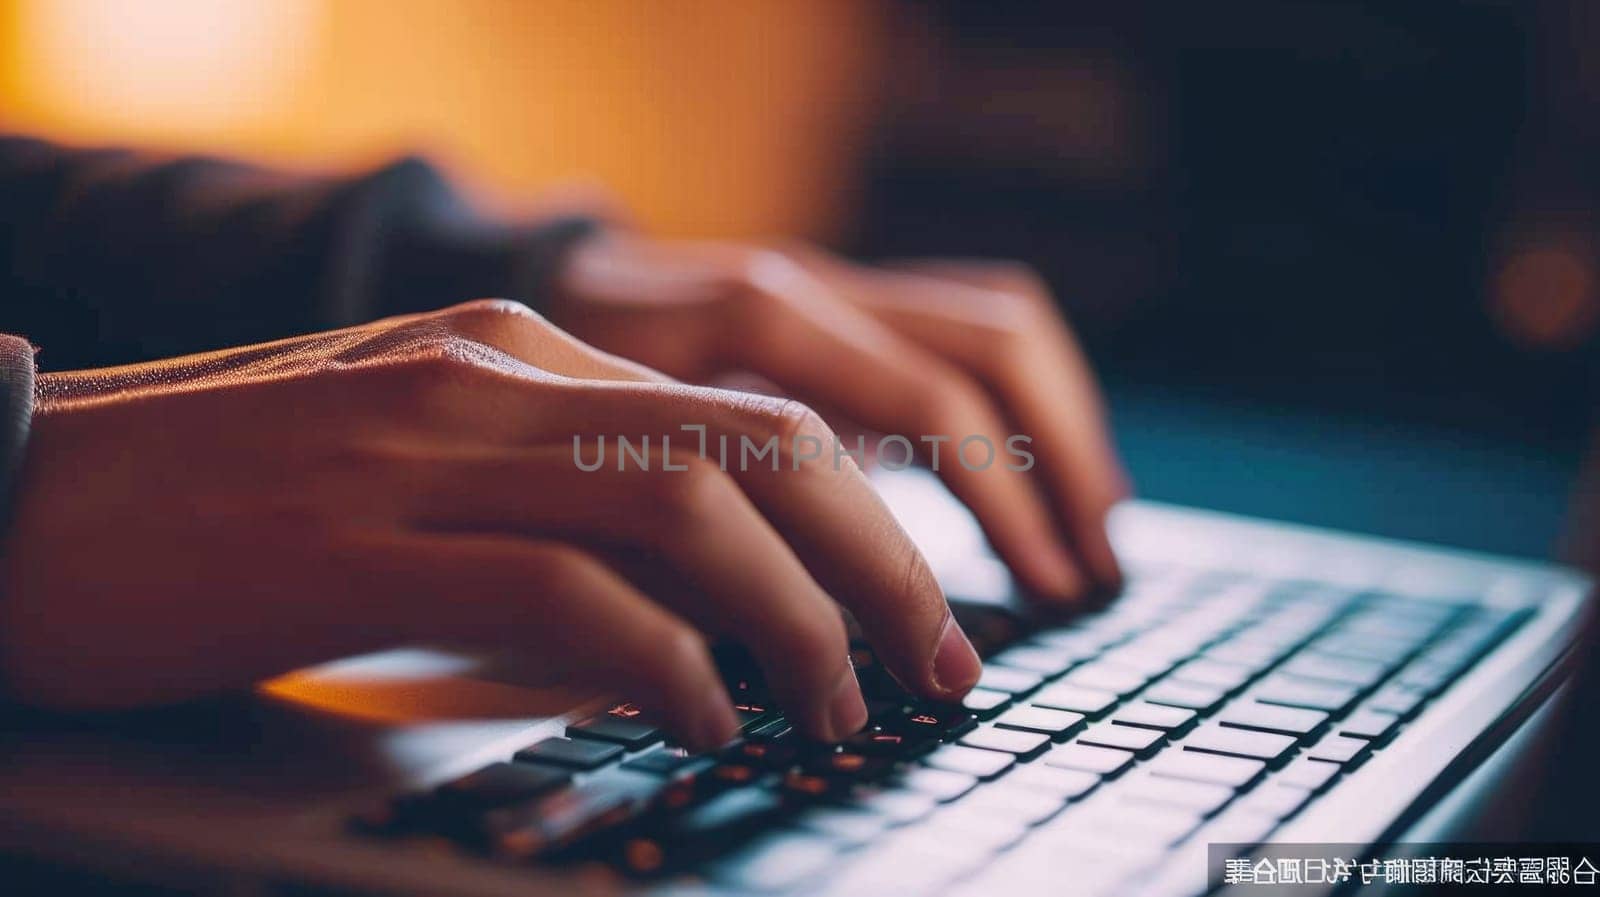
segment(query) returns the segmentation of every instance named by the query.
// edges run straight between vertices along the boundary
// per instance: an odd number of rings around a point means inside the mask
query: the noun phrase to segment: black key
[[[962,701],[962,706],[982,720],[990,719],[1002,712],[1010,703],[1012,699],[1010,695],[1006,693],[983,688],[973,688]]]
[[[513,759],[523,762],[552,764],[582,770],[594,769],[621,756],[625,750],[619,745],[604,742],[554,737],[537,743],[518,752]]]
[[[752,762],[722,762],[713,767],[702,777],[726,786],[742,786],[756,782],[763,777],[764,767]]]
[[[642,804],[647,794],[609,780],[596,779],[555,791],[529,804],[493,811],[483,817],[480,826],[492,852],[505,858],[523,859],[572,846],[586,838],[627,821]]]
[[[997,727],[1042,733],[1060,741],[1083,727],[1085,720],[1084,714],[1035,706],[1021,706],[1009,710],[996,719],[995,723]]]
[[[786,810],[783,796],[779,791],[766,787],[742,787],[725,791],[679,813],[665,817],[654,827],[651,840],[666,860],[655,864],[669,871],[688,868],[765,828],[781,816]],[[626,850],[638,850],[630,845]]]
[[[962,737],[960,744],[973,747],[1012,754],[1024,760],[1032,759],[1040,754],[1050,746],[1051,741],[1048,735],[1041,733],[989,727],[983,727],[973,731]]]
[[[1005,693],[1014,696],[1021,695],[1038,688],[1043,681],[1043,677],[1037,673],[1022,669],[1010,668],[990,663],[985,663],[976,687]]]
[[[883,699],[869,698],[865,701],[870,721],[875,722],[888,718],[898,717],[904,713],[906,702],[887,700]]]
[[[448,807],[485,809],[502,806],[531,798],[568,783],[572,775],[567,771],[540,765],[497,762],[439,786],[435,793]]]
[[[1118,725],[1110,722],[1102,722],[1089,728],[1076,739],[1076,743],[1121,749],[1134,752],[1136,756],[1143,758],[1153,755],[1163,744],[1166,736],[1160,730]]]
[[[1170,734],[1177,734],[1187,730],[1198,717],[1193,710],[1141,701],[1136,701],[1119,708],[1112,714],[1111,719],[1117,724],[1162,730]]]
[[[1148,767],[1152,774],[1174,778],[1225,785],[1240,791],[1254,783],[1265,771],[1266,765],[1260,761],[1237,757],[1190,751],[1166,751],[1151,760]]]
[[[1275,765],[1287,759],[1294,749],[1297,741],[1291,736],[1211,725],[1198,727],[1181,742],[1184,749],[1261,760],[1271,765]]]
[[[908,709],[905,715],[896,719],[885,721],[884,729],[954,740],[977,726],[976,717],[963,709],[946,705],[919,705]]]
[[[842,744],[848,750],[870,756],[911,759],[933,748],[938,742],[935,734],[912,731],[898,732],[874,727],[852,736]]]
[[[855,752],[842,750],[810,757],[802,764],[806,771],[812,774],[865,780],[880,776],[889,769],[889,761]]]
[[[1342,714],[1359,696],[1361,689],[1350,684],[1307,680],[1276,674],[1262,681],[1251,694],[1257,700],[1268,703],[1326,711],[1334,715]]]
[[[1158,704],[1173,706],[1194,710],[1202,714],[1209,713],[1222,703],[1228,695],[1226,691],[1215,687],[1183,682],[1166,680],[1157,683],[1144,692],[1141,696],[1143,700]]]
[[[787,767],[799,758],[801,751],[797,738],[776,740],[747,740],[727,750],[725,756],[733,762],[765,767],[769,769],[779,769]]]
[[[781,715],[749,727],[744,734],[747,739],[769,741],[782,738],[790,734],[793,730],[793,724]]]
[[[1366,759],[1371,749],[1371,742],[1365,739],[1338,735],[1329,735],[1307,749],[1306,756],[1310,759],[1342,764],[1346,766],[1358,765]]]
[[[621,768],[658,776],[672,777],[697,773],[709,768],[717,762],[712,758],[702,755],[692,754],[682,747],[672,746],[664,746],[626,761],[622,764]]]
[[[1305,708],[1263,703],[1250,699],[1232,702],[1220,712],[1216,718],[1223,726],[1256,730],[1300,737],[1306,737],[1320,732],[1328,718],[1328,713]]]
[[[674,812],[698,803],[724,790],[726,785],[708,775],[692,774],[677,777],[664,786],[654,797],[653,804],[654,808],[664,812]]]
[[[1057,747],[1043,758],[1046,765],[1093,773],[1106,777],[1114,777],[1127,769],[1135,759],[1133,753],[1123,750],[1073,743]]]
[[[614,860],[624,872],[640,877],[661,875],[667,871],[667,851],[657,838],[642,835],[626,839]]]
[[[984,606],[979,602],[962,601],[959,593],[952,593],[949,597],[953,615],[980,655],[986,656],[1003,646],[1015,642],[1022,633],[1018,618],[1006,611]]]
[[[985,781],[998,777],[1010,769],[1017,761],[1013,754],[958,745],[945,745],[927,756],[923,762],[936,769],[969,775]]]
[[[639,750],[662,738],[661,730],[637,717],[637,705],[620,704],[608,711],[568,726],[566,732],[569,737],[594,739],[618,743],[631,752]]]
[[[853,786],[848,778],[835,775],[826,775],[796,769],[784,774],[780,786],[784,792],[794,797],[802,799],[838,798],[847,795]]]
[[[1382,741],[1394,732],[1399,723],[1399,717],[1393,714],[1363,707],[1358,709],[1345,719],[1336,725],[1337,732],[1342,735],[1376,741]]]
[[[736,717],[739,723],[740,731],[746,733],[761,729],[777,717],[776,712],[765,703],[745,702],[747,703],[736,703],[734,707]]]
[[[1116,705],[1118,699],[1115,694],[1101,690],[1082,687],[1065,683],[1057,683],[1047,687],[1031,697],[1031,703],[1048,708],[1072,711],[1093,718],[1098,718]]]
[[[881,663],[871,649],[865,646],[857,646],[851,651],[849,656],[863,694],[869,698],[869,714],[871,710],[870,699],[891,699],[897,702],[909,696],[900,685]]]
[[[864,696],[870,701],[875,700],[903,704],[917,700],[883,667],[875,667],[869,670],[858,673],[858,682]]]

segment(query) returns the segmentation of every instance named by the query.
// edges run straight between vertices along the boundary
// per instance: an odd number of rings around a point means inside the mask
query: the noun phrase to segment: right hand
[[[842,739],[867,719],[835,598],[851,610],[888,668],[913,694],[955,700],[976,681],[980,665],[919,553],[848,458],[837,469],[831,458],[726,473],[692,455],[697,440],[679,425],[704,424],[709,440],[777,437],[785,454],[796,432],[830,440],[826,425],[802,404],[686,385],[590,348],[513,302],[479,301],[436,312],[278,342],[120,368],[44,375],[4,562],[0,625],[0,671],[13,698],[57,710],[125,709],[241,687],[293,668],[407,641],[443,641],[515,649],[557,681],[608,688],[653,706],[679,741],[696,748],[716,747],[735,735],[734,711],[707,651],[707,636],[732,636],[753,651],[778,699],[805,733],[824,739]],[[589,459],[600,434],[673,439],[675,471],[616,469],[614,445],[606,467],[585,473],[574,463],[575,436]]]

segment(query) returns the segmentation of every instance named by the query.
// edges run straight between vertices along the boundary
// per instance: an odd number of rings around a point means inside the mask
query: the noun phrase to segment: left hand
[[[579,244],[569,260],[549,316],[580,340],[692,382],[735,371],[752,371],[804,400],[878,432],[905,436],[918,450],[939,449],[938,474],[979,520],[996,551],[1030,591],[1047,600],[1071,601],[1096,588],[1116,589],[1122,577],[1104,528],[1108,510],[1128,492],[1127,480],[1110,441],[1103,406],[1092,372],[1043,283],[1026,268],[1005,263],[930,262],[893,269],[864,267],[804,246],[779,250],[734,244],[659,241],[624,233],[609,233]],[[984,435],[997,452],[994,464],[970,467],[951,457],[963,437]],[[1013,433],[1032,437],[1033,469],[1023,472],[1007,467],[1006,438]],[[948,437],[950,441],[933,446],[922,437]]]

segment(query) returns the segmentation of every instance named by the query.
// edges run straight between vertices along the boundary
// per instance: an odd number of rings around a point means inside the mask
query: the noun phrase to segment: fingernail
[[[983,669],[979,656],[953,617],[949,615],[944,625],[932,665],[931,674],[935,688],[949,696],[965,694],[977,681]]]
[[[853,670],[847,668],[841,677],[829,702],[827,713],[834,740],[841,740],[861,730],[866,723],[868,715],[856,676]]]

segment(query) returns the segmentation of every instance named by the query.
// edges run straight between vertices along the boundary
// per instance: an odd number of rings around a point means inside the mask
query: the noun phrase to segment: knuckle
[[[818,413],[802,402],[792,399],[767,399],[752,410],[747,427],[762,443],[776,440],[779,462],[782,470],[815,469],[824,459],[832,458],[831,449],[837,439],[835,432]]]
[[[796,438],[809,436],[829,440],[833,438],[834,432],[821,415],[804,403],[797,400],[790,399],[784,401],[771,412],[771,425],[776,434],[790,441]]]
[[[770,250],[752,250],[736,265],[724,288],[726,306],[723,310],[740,340],[766,352],[786,344],[791,322],[797,313],[796,298],[807,277],[805,270],[782,253]]]
[[[448,307],[435,313],[435,317],[453,326],[509,325],[516,326],[539,321],[540,317],[534,310],[525,304],[514,300],[491,298],[474,300]]]

